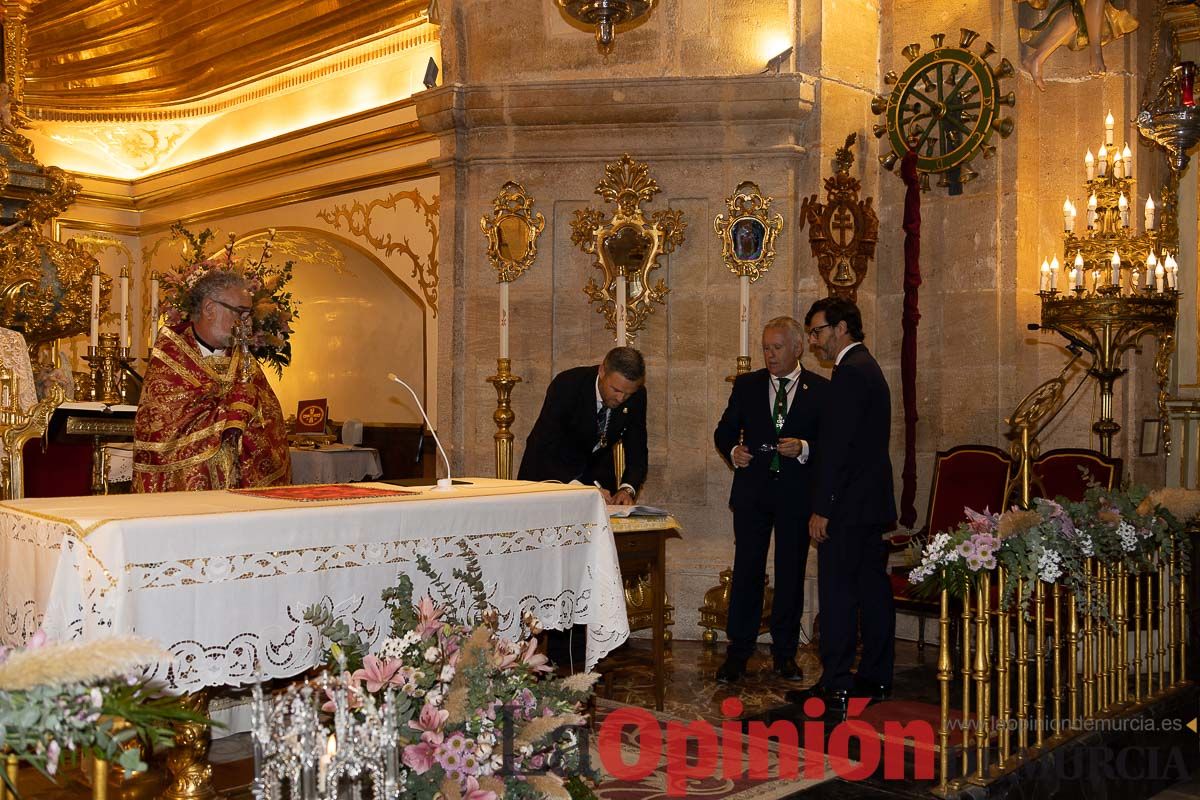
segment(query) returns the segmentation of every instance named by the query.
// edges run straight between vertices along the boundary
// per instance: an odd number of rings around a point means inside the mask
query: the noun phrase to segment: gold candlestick
[[[496,473],[497,478],[507,480],[512,479],[513,434],[510,429],[515,417],[510,404],[511,390],[523,379],[510,373],[510,358],[497,358],[497,373],[485,380],[493,385],[497,393],[497,408],[493,416],[498,431],[494,434]]]
[[[737,356],[736,369],[735,374],[726,377],[726,382],[733,382],[738,377],[751,371],[751,356]]]
[[[92,388],[91,399],[111,405],[124,401],[124,387],[122,365],[130,363],[129,348],[119,346],[118,335],[113,333],[99,334],[99,344],[96,348],[89,347],[88,354],[83,358],[91,366],[92,380]]]

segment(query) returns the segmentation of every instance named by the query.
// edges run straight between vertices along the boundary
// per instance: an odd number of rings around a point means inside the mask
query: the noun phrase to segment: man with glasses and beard
[[[190,292],[186,321],[159,329],[148,368],[135,421],[133,490],[137,492],[188,491],[271,486],[290,483],[290,460],[286,430],[280,403],[255,360],[246,361],[236,337],[251,335],[252,296],[243,277],[235,271],[214,268],[203,275]]]

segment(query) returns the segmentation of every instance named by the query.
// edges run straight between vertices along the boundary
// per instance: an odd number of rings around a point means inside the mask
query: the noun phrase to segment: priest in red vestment
[[[235,340],[235,330],[250,323],[252,297],[242,276],[234,271],[212,269],[198,280],[191,292],[187,321],[160,329],[147,372],[135,423],[133,490],[139,492],[185,491],[269,486],[290,483],[290,460],[286,430],[280,404],[256,361],[244,354]]]

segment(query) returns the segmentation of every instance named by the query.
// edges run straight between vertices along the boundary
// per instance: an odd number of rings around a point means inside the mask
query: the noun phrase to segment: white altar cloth
[[[588,625],[586,663],[589,668],[629,637],[626,609],[614,542],[601,496],[593,488],[470,478],[471,484],[444,493],[418,487],[415,494],[369,499],[312,502],[267,498],[225,491],[16,500],[0,504],[0,642],[19,645],[41,625],[55,641],[137,633],[158,641],[173,654],[173,663],[159,667],[157,675],[176,691],[253,682],[256,663],[267,678],[299,674],[321,660],[317,632],[301,618],[305,608],[318,601],[349,617],[371,643],[388,634],[388,623],[379,595],[403,571],[412,578],[417,598],[426,592],[429,580],[416,569],[415,556],[425,554],[465,603],[467,591],[450,574],[463,564],[463,546],[478,556],[491,603],[501,612],[500,633],[515,633],[523,609],[532,610],[546,628],[564,629],[573,624]],[[354,488],[399,489],[390,485],[363,483]]]

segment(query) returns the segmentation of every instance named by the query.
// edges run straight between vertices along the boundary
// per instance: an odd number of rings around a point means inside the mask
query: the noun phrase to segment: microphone
[[[403,386],[413,398],[432,435],[445,463],[447,477],[437,480],[436,490],[443,491],[450,491],[453,486],[449,461],[447,456],[419,398],[411,387],[394,373],[388,373],[387,378]]]

